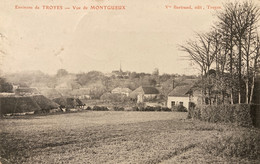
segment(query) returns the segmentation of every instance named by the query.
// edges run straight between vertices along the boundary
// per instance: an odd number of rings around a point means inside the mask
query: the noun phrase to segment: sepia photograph
[[[138,164],[241,163],[256,164],[260,163],[260,0],[91,0],[1,0],[0,9],[0,164],[35,164],[39,163],[52,164],[70,163],[75,164]]]

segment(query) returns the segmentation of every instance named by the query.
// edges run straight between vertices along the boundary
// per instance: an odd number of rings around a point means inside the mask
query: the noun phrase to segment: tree
[[[205,83],[205,79],[207,79],[207,74],[209,71],[215,59],[216,53],[214,49],[213,39],[212,38],[211,33],[199,34],[197,32],[197,36],[195,41],[187,41],[185,45],[180,45],[180,50],[188,53],[191,60],[192,60],[200,67],[201,73],[201,81]],[[204,87],[207,86],[205,84],[201,92],[204,97],[208,92],[208,97],[210,97],[210,92],[209,88]]]
[[[69,74],[67,70],[63,69],[59,69],[57,72],[56,76],[59,77],[57,78],[63,77]]]
[[[131,72],[129,78],[132,79],[138,78],[137,73],[135,72]]]
[[[259,8],[251,2],[245,2],[243,3],[227,3],[225,6],[225,10],[218,15],[220,21],[219,25],[219,29],[223,29],[221,33],[225,33],[223,30],[227,30],[227,36],[229,39],[229,44],[228,44],[230,51],[230,72],[233,77],[233,66],[235,65],[235,72],[238,76],[238,89],[237,87],[238,95],[238,103],[242,103],[242,94],[243,93],[242,89],[245,82],[245,96],[245,102],[249,103],[250,94],[249,90],[250,80],[251,79],[250,75],[252,75],[251,71],[253,66],[252,62],[256,52],[256,43],[257,29],[257,25],[259,18]]]
[[[154,76],[158,77],[159,75],[159,69],[157,68],[155,68],[152,74]]]
[[[257,68],[259,67],[259,39],[257,30],[260,14],[260,8],[251,2],[246,2],[240,3],[236,2],[234,3],[226,3],[222,12],[219,12],[217,16],[218,20],[213,27],[214,31],[203,34],[197,34],[197,37],[195,41],[187,41],[186,44],[180,46],[182,51],[187,52],[191,60],[198,64],[201,70],[202,83],[201,83],[204,96],[207,92],[207,98],[211,97],[210,94],[213,88],[221,92],[216,92],[216,101],[221,93],[222,97],[222,103],[224,103],[225,95],[229,92],[231,104],[235,103],[241,103],[243,102],[248,103],[252,102],[252,97],[254,90],[254,86]],[[213,62],[215,64],[216,76],[209,76],[209,71],[212,67]]]
[[[13,92],[13,88],[12,84],[8,83],[5,79],[0,77],[0,92]]]
[[[255,79],[257,75],[257,69],[259,68],[259,64],[257,63],[259,63],[260,53],[260,40],[258,35],[257,34],[256,47],[255,54],[252,60],[253,60],[252,65],[253,65],[252,72],[252,82],[250,96],[249,103],[252,103],[253,96],[255,84]]]

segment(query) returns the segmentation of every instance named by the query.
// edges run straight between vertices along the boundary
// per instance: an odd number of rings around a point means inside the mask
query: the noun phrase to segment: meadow
[[[165,163],[260,163],[260,129],[240,127],[228,124],[216,124],[186,119],[188,113],[178,112],[136,112],[114,111],[83,111],[85,112],[59,114],[40,116],[23,116],[12,118],[5,118],[0,120],[0,161],[3,163],[106,163],[138,163],[142,164]]]

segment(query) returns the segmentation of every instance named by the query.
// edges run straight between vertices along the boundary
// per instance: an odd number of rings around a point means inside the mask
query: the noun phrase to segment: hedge
[[[256,119],[255,115],[256,111],[256,105],[242,104],[232,104],[234,105],[228,104],[224,104],[226,105],[199,105],[189,109],[188,116],[188,118],[198,119],[203,121],[212,122],[217,123],[215,122],[235,123],[236,125],[243,126],[250,126],[255,125]]]
[[[153,107],[149,106],[145,107],[139,106],[139,107],[137,106],[125,108],[116,106],[112,108],[111,109],[113,111],[165,111],[169,112],[172,111],[172,110],[166,107],[159,107],[161,106]],[[92,108],[88,106],[86,109],[86,110],[101,111],[109,111],[110,109],[108,108],[104,106],[96,106],[92,107]]]
[[[101,106],[95,106],[91,109],[94,111],[108,111],[109,109],[107,107]]]
[[[198,146],[207,152],[215,156],[218,156],[226,158],[230,158],[235,157],[260,161],[260,131],[255,129],[245,130],[230,132],[231,133],[226,133],[222,135],[217,135],[205,140]]]
[[[137,106],[133,107],[132,106],[132,111],[165,111],[169,112],[172,110],[166,107],[162,107],[158,106],[154,107],[150,106],[145,107],[139,106],[140,107]]]

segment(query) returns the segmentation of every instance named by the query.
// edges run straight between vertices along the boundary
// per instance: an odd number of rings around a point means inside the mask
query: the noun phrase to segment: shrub
[[[229,157],[236,157],[252,159],[260,159],[260,135],[259,131],[253,130],[249,130],[251,131],[246,131],[236,132],[236,134],[232,133],[227,134],[216,137],[209,140],[207,140],[201,144],[200,145],[201,148],[207,152],[212,154],[216,156]]]
[[[149,106],[147,106],[145,107],[141,105],[138,106],[140,107],[136,106],[132,107],[131,110],[134,111],[165,111],[169,112],[172,110],[166,107],[156,106],[155,107]]]
[[[197,106],[190,108],[188,115],[188,118],[192,118],[199,119],[203,121],[212,122],[217,122],[234,123],[240,126],[249,126],[253,125],[250,109],[250,105],[246,104],[238,104],[230,105],[232,104],[227,104],[225,105],[205,105]]]
[[[137,106],[133,106],[135,107],[132,107],[132,111],[139,111],[139,108]]]
[[[144,108],[144,111],[155,111],[154,108],[155,107],[148,106]]]
[[[113,110],[116,111],[124,111],[124,108],[122,107],[118,107],[117,106],[113,107]]]
[[[241,105],[236,105],[236,107],[234,113],[234,117],[235,121],[238,125],[245,126],[249,126],[253,125],[253,124],[250,114],[250,105],[246,104],[239,104]]]
[[[165,111],[170,112],[171,110],[171,109],[167,107],[163,107],[162,106],[161,111]]]
[[[260,105],[258,104],[251,104],[250,108],[250,110],[251,108],[250,113],[252,120],[253,125],[257,127],[260,127]]]
[[[173,106],[172,109],[172,111],[185,112],[187,112],[187,108],[182,105],[176,105],[178,106]]]
[[[95,106],[91,109],[94,111],[108,111],[109,109],[107,107],[101,106]]]
[[[162,108],[160,106],[156,106],[155,108],[154,106],[154,111],[162,111]]]
[[[190,119],[190,118],[195,119],[200,119],[201,117],[200,108],[196,106],[193,106],[193,107],[189,109],[187,118]]]

